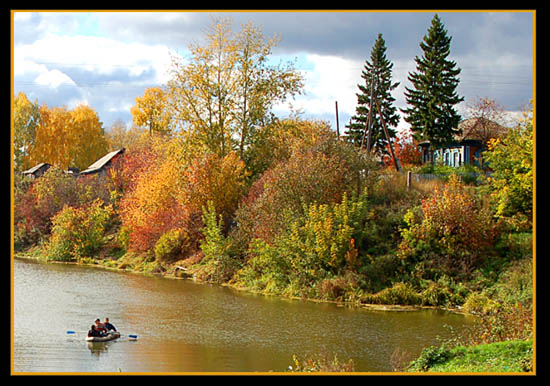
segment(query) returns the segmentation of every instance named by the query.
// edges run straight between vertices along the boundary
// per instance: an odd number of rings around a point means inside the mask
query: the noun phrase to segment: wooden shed
[[[51,166],[49,163],[41,163],[27,170],[22,172],[22,174],[28,176],[32,178],[37,178],[44,174]]]
[[[111,165],[114,160],[124,153],[125,149],[123,148],[111,152],[107,154],[95,162],[91,165],[85,170],[80,172],[80,175],[96,174],[97,173],[101,174],[105,174],[107,169]]]

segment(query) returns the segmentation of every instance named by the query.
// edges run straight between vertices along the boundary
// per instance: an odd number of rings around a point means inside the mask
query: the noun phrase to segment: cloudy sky
[[[415,70],[414,56],[423,56],[419,44],[429,28],[434,12],[330,12],[163,12],[17,12],[13,14],[13,71],[14,93],[23,92],[31,99],[51,107],[64,105],[71,109],[83,102],[96,109],[107,130],[117,119],[131,124],[130,108],[146,88],[164,84],[168,79],[167,71],[171,62],[170,55],[186,55],[188,44],[200,41],[213,16],[231,16],[236,31],[249,20],[260,27],[266,37],[279,36],[281,41],[273,51],[273,60],[296,60],[296,67],[305,75],[305,94],[291,101],[294,109],[300,109],[304,118],[328,119],[335,128],[335,101],[338,101],[340,131],[355,112],[357,84],[363,82],[360,75],[378,34],[382,33],[387,45],[387,56],[394,64],[393,79],[401,84],[394,92],[397,107],[405,108],[404,90],[411,85],[407,78],[408,72]],[[533,97],[533,12],[453,12],[437,11],[452,39],[451,56],[462,70],[458,91],[466,100],[458,107],[461,113],[479,97],[489,97],[510,111],[519,111]],[[289,106],[277,106],[278,116],[288,116]],[[403,120],[399,127],[408,127]]]

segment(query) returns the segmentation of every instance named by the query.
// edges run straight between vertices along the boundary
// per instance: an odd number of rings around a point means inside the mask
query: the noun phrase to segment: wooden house
[[[462,130],[462,134],[456,137],[454,141],[445,147],[431,150],[429,141],[423,141],[419,143],[422,154],[422,162],[427,163],[432,161],[432,154],[434,162],[453,167],[459,167],[465,165],[474,165],[480,167],[484,165],[482,152],[487,149],[487,144],[491,138],[497,138],[506,133],[506,129],[497,123],[481,117],[463,120],[458,126]]]
[[[119,157],[126,149],[122,148],[111,152],[107,154],[95,162],[91,165],[85,170],[81,171],[79,174],[81,175],[98,174],[98,173],[104,175],[106,171],[113,161]]]
[[[49,163],[41,163],[27,170],[22,172],[23,175],[28,176],[32,178],[37,178],[44,174],[51,166]]]

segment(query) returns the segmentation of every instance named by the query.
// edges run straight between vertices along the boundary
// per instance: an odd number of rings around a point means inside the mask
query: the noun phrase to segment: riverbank
[[[392,372],[390,357],[397,346],[418,357],[423,347],[439,343],[438,337],[448,338],[453,330],[460,331],[472,325],[472,320],[456,314],[426,310],[415,312],[375,312],[337,307],[331,304],[321,304],[241,293],[222,286],[196,283],[191,280],[167,280],[151,275],[127,273],[75,264],[58,264],[36,263],[29,260],[14,259],[14,333],[16,370],[25,371],[108,371],[121,368],[123,372],[263,372],[286,373],[291,365],[295,369],[294,355],[302,361],[321,355],[333,359],[336,354],[340,363],[346,363],[353,358],[355,372]],[[116,341],[108,346],[109,350],[91,358],[83,337],[65,334],[70,329],[85,334],[94,318],[108,316],[120,332],[139,335],[137,342]],[[91,294],[99,296],[108,293],[109,302],[89,301]],[[46,361],[49,355],[66,358],[62,361]],[[51,323],[34,323],[35,320],[47,320]],[[38,360],[31,363],[27,354]],[[57,350],[50,350],[53,341]]]
[[[494,373],[520,373],[533,371],[533,349],[532,340],[473,345],[468,346],[462,345],[451,347],[446,344],[438,347],[434,346],[429,346],[415,359],[410,362],[401,363],[399,367],[395,367],[393,371],[404,372],[443,372],[452,373],[456,372],[463,373],[485,372]],[[62,264],[82,266],[135,274],[142,276],[150,276],[161,277],[178,280],[189,280],[194,281],[192,277],[182,278],[171,274],[169,270],[159,273],[147,272],[129,269],[127,265],[124,269],[113,266],[108,260],[95,260],[95,264],[80,262],[47,262],[32,255],[17,253],[14,258],[43,262],[45,264]],[[389,312],[394,311],[418,311],[428,309],[437,309],[437,307],[420,307],[389,305],[366,305],[348,304],[344,302],[326,301],[315,299],[300,299],[316,302],[332,303],[344,307],[359,307],[371,310]],[[345,371],[349,363],[342,360],[342,369],[333,371]],[[246,291],[246,289],[223,285],[241,291]],[[320,369],[326,369],[326,366],[321,366]],[[314,360],[312,364],[318,364]],[[316,369],[319,366],[311,366]],[[304,360],[303,363],[310,363]]]
[[[208,282],[199,280],[193,275],[192,270],[185,269],[177,264],[159,267],[153,262],[144,262],[139,258],[134,258],[135,265],[130,263],[125,259],[121,262],[111,258],[101,259],[84,258],[79,261],[47,261],[39,256],[32,248],[29,250],[14,253],[14,258],[41,262],[47,264],[69,264],[108,270],[142,275],[159,277],[176,280],[189,280],[201,284],[213,284]],[[223,287],[227,287],[237,291],[251,293],[264,296],[273,296],[295,300],[302,300],[317,303],[321,303],[334,304],[340,307],[361,308],[373,311],[400,312],[410,312],[422,310],[438,310],[466,315],[476,316],[457,307],[453,308],[437,306],[415,305],[383,304],[374,304],[362,303],[355,301],[347,301],[309,298],[292,296],[285,296],[269,294],[229,283],[214,283]]]

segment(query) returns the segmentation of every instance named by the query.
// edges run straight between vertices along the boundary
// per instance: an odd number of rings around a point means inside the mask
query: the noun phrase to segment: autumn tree
[[[251,144],[259,126],[263,126],[270,117],[269,113],[275,103],[284,101],[287,97],[297,95],[303,86],[302,79],[290,63],[278,66],[268,65],[268,60],[274,46],[278,43],[279,39],[274,37],[266,41],[259,27],[249,23],[242,26],[242,30],[236,35],[237,45],[238,86],[236,90],[237,101],[235,117],[239,141],[238,146],[241,159],[243,158],[245,149]]]
[[[196,242],[200,236],[202,208],[207,206],[209,201],[215,205],[217,211],[227,219],[233,214],[244,191],[246,174],[243,163],[233,151],[223,158],[214,153],[205,153],[197,152],[191,155],[186,148],[187,144],[176,137],[168,139],[152,136],[148,146],[138,147],[129,152],[123,163],[124,195],[121,204],[121,216],[123,224],[130,232],[130,249],[141,251],[152,250],[163,235],[176,229],[184,230]]]
[[[513,219],[516,227],[520,229],[532,229],[533,215],[534,169],[533,159],[534,153],[533,133],[534,129],[533,118],[533,108],[531,104],[524,112],[521,121],[514,127],[509,129],[507,134],[498,138],[494,138],[489,141],[489,150],[484,154],[493,172],[490,178],[490,189],[492,198],[496,206],[496,214],[500,217]]]
[[[128,128],[124,122],[120,120],[116,120],[113,124],[110,129],[111,130],[106,131],[105,135],[108,145],[108,150],[113,151],[117,149],[123,148],[127,149],[136,145],[139,141],[140,137],[146,133],[146,130],[139,126],[134,125]]]
[[[276,39],[265,40],[259,28],[249,23],[238,33],[232,32],[230,19],[223,19],[213,23],[205,37],[205,45],[193,44],[189,46],[191,54],[185,61],[174,58],[171,71],[172,77],[168,84],[170,104],[178,125],[183,128],[186,135],[206,145],[209,150],[223,157],[233,150],[238,150],[241,159],[247,147],[253,140],[255,128],[269,119],[274,104],[283,101],[301,91],[303,79],[291,64],[275,66],[268,63],[269,56],[276,43]]]
[[[104,130],[100,121],[97,112],[89,106],[82,104],[71,110],[71,126],[68,132],[70,161],[68,166],[76,167],[82,170],[86,168],[103,156],[107,151],[107,142],[104,135]]]
[[[403,131],[398,134],[397,139],[393,144],[394,151],[396,156],[404,167],[418,166],[422,164],[422,153],[419,149],[419,147],[410,130]],[[385,155],[383,159],[385,165],[389,167],[393,165],[393,161],[390,155]],[[387,148],[387,152],[390,152],[388,143]]]
[[[50,108],[43,104],[39,110],[40,116],[39,123],[36,130],[35,143],[29,156],[29,162],[32,166],[42,162],[47,162],[63,169],[70,167],[76,167],[82,170],[107,153],[107,146],[102,125],[95,110],[85,105],[77,106],[74,110],[69,110],[65,107],[58,107]]]
[[[59,107],[49,108],[45,105],[40,106],[40,120],[36,131],[35,144],[30,154],[30,164],[35,165],[43,162],[47,162],[66,169],[70,164],[68,149],[70,145],[67,141],[68,137],[66,133],[71,121],[70,113],[66,107]]]
[[[171,117],[168,109],[166,92],[161,87],[152,87],[146,89],[143,96],[136,97],[136,104],[131,109],[131,113],[133,117],[133,123],[137,126],[143,127],[148,129],[151,136],[153,132],[158,133],[169,133],[171,130]]]
[[[20,92],[14,99],[13,114],[13,133],[14,169],[19,171],[27,169],[35,165],[30,164],[29,156],[35,142],[36,130],[39,122],[40,114],[38,102],[31,102],[24,93]]]
[[[495,101],[487,97],[480,97],[467,106],[467,112],[469,119],[462,122],[463,134],[468,137],[473,137],[479,139],[482,143],[484,147],[488,146],[490,139],[502,137],[506,134],[506,130],[503,125],[505,115],[504,108]]]

